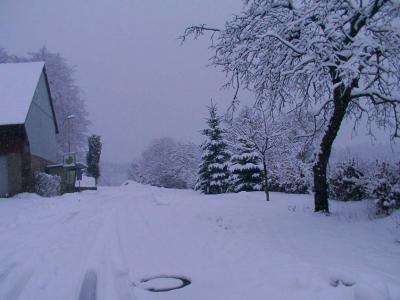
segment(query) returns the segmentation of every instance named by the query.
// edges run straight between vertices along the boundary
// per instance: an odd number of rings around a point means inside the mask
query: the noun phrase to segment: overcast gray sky
[[[206,38],[195,41],[190,41],[181,46],[177,38],[188,24],[207,23],[220,26],[234,13],[239,12],[242,6],[242,0],[57,0],[0,0],[0,44],[11,53],[21,55],[45,45],[50,51],[59,52],[68,59],[69,63],[76,66],[76,83],[83,89],[92,125],[91,132],[102,135],[104,146],[103,156],[106,161],[127,162],[137,156],[151,139],[163,136],[171,136],[181,139],[201,142],[199,132],[204,126],[204,119],[207,112],[206,107],[212,97],[222,110],[226,108],[232,96],[232,91],[221,91],[220,87],[224,82],[224,76],[219,70],[206,66],[211,53],[208,47],[210,41]],[[343,130],[341,140],[350,135],[349,130]]]
[[[58,51],[77,67],[76,77],[78,85],[84,90],[87,107],[93,124],[92,128],[93,132],[102,135],[104,143],[104,158],[109,161],[128,161],[140,153],[144,146],[153,138],[167,135],[197,142],[201,141],[198,132],[203,126],[206,108],[212,98],[225,105],[231,96],[229,92],[221,92],[220,87],[224,81],[224,75],[214,68],[206,68],[210,54],[207,38],[181,46],[177,38],[188,24],[204,22],[220,25],[233,13],[239,11],[242,5],[241,0],[151,0],[34,0],[1,0],[0,5],[0,44],[12,53],[21,54],[35,50],[44,45],[51,51]]]

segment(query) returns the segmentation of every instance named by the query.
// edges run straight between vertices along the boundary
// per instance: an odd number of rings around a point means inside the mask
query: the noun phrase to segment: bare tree
[[[231,129],[231,137],[234,139],[240,139],[244,140],[253,147],[261,159],[263,172],[263,186],[267,201],[270,201],[268,179],[269,181],[269,174],[268,170],[271,169],[272,161],[280,158],[284,154],[289,151],[290,144],[288,131],[290,127],[287,122],[280,120],[276,120],[270,116],[269,117],[262,108],[254,108],[244,107],[232,124]]]
[[[7,63],[14,62],[15,58],[16,57],[14,57],[8,53],[5,49],[0,46],[0,63]]]
[[[245,88],[255,91],[259,101],[265,101],[270,113],[292,110],[312,111],[315,115],[315,131],[320,128],[324,130],[314,167],[315,211],[329,212],[326,173],[333,143],[344,119],[351,118],[357,123],[366,116],[369,130],[372,124],[391,130],[391,138],[400,137],[400,38],[398,21],[400,6],[397,1],[389,0],[245,0],[245,6],[242,12],[226,23],[223,29],[210,28],[205,25],[188,27],[182,37],[183,41],[190,35],[197,37],[208,31],[212,32],[213,38],[212,49],[216,50],[211,63],[222,68],[231,78],[229,83],[238,89],[239,83]]]

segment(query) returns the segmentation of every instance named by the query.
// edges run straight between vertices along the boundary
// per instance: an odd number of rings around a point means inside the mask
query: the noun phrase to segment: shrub
[[[291,164],[287,163],[283,164],[277,164],[271,171],[269,175],[269,187],[270,191],[281,192],[285,193],[298,194],[306,194],[310,192],[312,188],[310,167],[308,164],[302,163],[300,161],[296,161]]]
[[[375,173],[370,181],[370,188],[372,196],[376,199],[377,210],[377,214],[383,214],[388,215],[395,209],[400,207],[400,177],[399,166],[389,164],[384,162],[380,163],[376,162]]]
[[[35,176],[35,192],[39,195],[45,197],[51,197],[56,196],[60,194],[61,186],[61,179],[59,176],[46,174],[47,173],[36,173]]]
[[[375,201],[376,207],[376,214],[379,215],[389,215],[393,212],[396,207],[396,201],[394,200],[380,198]]]
[[[354,160],[349,160],[338,164],[334,169],[332,174],[329,180],[329,188],[330,196],[336,200],[347,201],[359,201],[368,197],[366,182],[364,174],[358,167]]]
[[[181,180],[181,179],[174,176],[165,175],[160,177],[160,186],[166,188],[185,189],[187,189],[187,185],[185,181]]]
[[[305,170],[301,167],[298,164],[297,166],[293,166],[287,169],[286,175],[283,179],[282,177],[281,186],[283,191],[287,193],[305,194],[309,192],[311,184]]]

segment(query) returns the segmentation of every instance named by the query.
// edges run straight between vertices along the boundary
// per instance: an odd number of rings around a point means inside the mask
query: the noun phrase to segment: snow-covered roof
[[[31,62],[27,63],[12,63],[0,64],[0,126],[5,125],[9,125],[24,124],[37,86],[44,67],[44,62]]]

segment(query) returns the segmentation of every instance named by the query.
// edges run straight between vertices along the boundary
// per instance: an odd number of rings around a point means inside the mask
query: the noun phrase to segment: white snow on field
[[[200,300],[317,299],[356,299],[369,300],[400,299],[400,243],[396,242],[395,222],[400,216],[381,219],[371,219],[367,217],[368,207],[365,203],[331,203],[333,214],[328,217],[312,213],[312,196],[271,193],[271,203],[265,202],[263,193],[247,193],[206,196],[190,191],[169,190],[131,183],[121,187],[113,187],[47,199],[33,195],[23,194],[11,199],[0,199],[0,300],[7,300],[116,300],[149,299]],[[173,279],[141,283],[141,280],[161,275],[182,276],[191,280],[191,284],[183,288],[166,292],[155,293],[145,290],[152,285],[164,288],[169,284],[176,287],[177,281]]]

